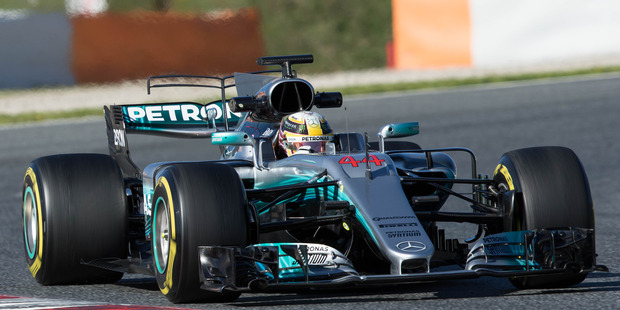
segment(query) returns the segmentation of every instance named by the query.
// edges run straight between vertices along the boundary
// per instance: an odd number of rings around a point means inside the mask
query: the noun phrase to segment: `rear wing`
[[[248,112],[234,113],[229,110],[226,97],[226,89],[236,86],[234,82],[235,75],[221,77],[207,76],[177,75],[166,75],[150,77],[147,82],[147,91],[149,95],[152,89],[166,87],[198,87],[219,89],[221,93],[221,99],[207,104],[192,102],[174,102],[128,105],[113,105],[104,107],[109,151],[111,156],[117,160],[126,178],[140,178],[141,171],[130,158],[127,141],[127,133],[147,134],[187,138],[209,138],[216,131],[228,131],[239,125],[247,116]],[[280,70],[266,70],[251,73],[258,74],[280,72]],[[183,81],[179,83],[170,83],[169,80]]]
[[[339,93],[314,93],[313,87],[306,81],[296,78],[296,72],[290,68],[292,64],[307,63],[313,62],[313,55],[291,55],[288,56],[262,57],[256,60],[258,65],[279,65],[282,70],[267,70],[245,73],[237,73],[225,77],[185,75],[166,75],[150,77],[147,82],[147,91],[149,95],[152,89],[166,87],[194,87],[220,89],[221,100],[205,104],[193,102],[176,102],[130,105],[113,105],[105,107],[105,117],[110,155],[118,162],[126,178],[141,178],[141,171],[130,158],[127,142],[127,133],[137,133],[190,138],[209,138],[214,132],[231,131],[231,127],[237,126],[251,113],[257,120],[265,122],[279,122],[283,116],[299,111],[308,110],[314,106],[321,108],[341,107],[343,96]],[[231,98],[229,102],[226,96],[226,88],[236,87],[237,97]],[[280,73],[279,77],[264,75],[267,73]]]
[[[226,127],[234,129],[248,113],[233,113],[226,109],[226,104],[223,105],[220,100],[206,105],[194,102],[175,102],[155,104],[123,105],[113,105],[105,108],[106,118],[110,118],[113,129],[123,130],[127,133],[149,134],[187,138],[209,138],[214,131],[227,131]]]

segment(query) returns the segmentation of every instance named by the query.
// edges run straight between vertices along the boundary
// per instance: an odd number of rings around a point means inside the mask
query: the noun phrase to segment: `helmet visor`
[[[299,153],[322,153],[326,152],[326,143],[333,140],[333,135],[315,136],[296,136],[288,134],[287,137],[287,147],[291,152],[292,154]]]
[[[326,142],[294,142],[296,143],[292,143],[294,151],[294,152],[303,153],[324,153],[326,148],[326,146],[325,148]]]

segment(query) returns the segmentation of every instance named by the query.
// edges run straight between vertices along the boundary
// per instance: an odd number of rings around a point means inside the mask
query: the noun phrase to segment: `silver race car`
[[[163,294],[172,302],[236,300],[243,292],[301,288],[322,288],[384,283],[405,283],[490,276],[505,277],[518,288],[570,286],[582,282],[590,272],[606,269],[596,264],[593,204],[585,171],[574,151],[560,147],[536,147],[505,152],[489,178],[479,175],[474,153],[466,148],[424,149],[405,138],[419,134],[418,122],[392,123],[379,129],[376,140],[359,133],[336,133],[316,110],[342,107],[342,94],[335,92],[317,92],[290,67],[295,64],[313,62],[311,55],[258,58],[259,66],[280,65],[280,69],[218,77],[198,76],[159,76],[148,79],[148,91],[161,87],[207,87],[221,89],[222,99],[208,104],[181,102],[133,105],[115,105],[104,107],[110,154],[65,154],[37,158],[28,167],[23,184],[23,230],[26,259],[33,277],[41,284],[116,282],[126,273],[139,273],[154,276]],[[220,159],[192,162],[157,162],[140,169],[131,159],[127,139],[129,133],[137,133],[209,139],[222,150]],[[471,223],[478,226],[477,233],[457,239],[446,238],[446,232],[437,224],[447,222]],[[454,153],[462,153],[472,160],[465,177],[457,177]],[[463,212],[441,211],[449,197],[462,201]],[[225,91],[235,86],[237,96],[228,98]],[[463,193],[452,188],[464,184],[471,192]]]

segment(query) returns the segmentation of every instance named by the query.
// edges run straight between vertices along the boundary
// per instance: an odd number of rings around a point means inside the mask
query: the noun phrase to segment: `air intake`
[[[273,108],[275,109],[277,113],[285,115],[310,109],[314,99],[313,88],[306,82],[302,80],[284,80],[279,83],[275,84],[272,88],[269,99]]]

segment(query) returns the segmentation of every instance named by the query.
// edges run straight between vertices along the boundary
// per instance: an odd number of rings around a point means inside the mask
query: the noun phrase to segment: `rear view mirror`
[[[415,135],[419,134],[419,122],[405,122],[401,123],[390,124],[386,125],[380,129],[378,133],[379,141],[379,151],[384,153],[384,140],[388,138],[395,138],[406,137]]]
[[[237,131],[233,131],[231,132],[217,132],[213,133],[211,137],[211,141],[213,145],[236,146],[254,146],[254,139],[246,133]]]

